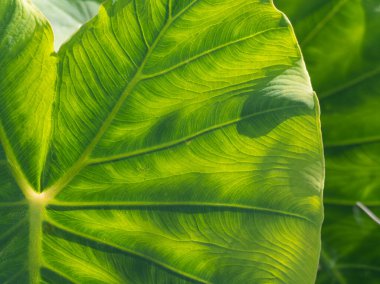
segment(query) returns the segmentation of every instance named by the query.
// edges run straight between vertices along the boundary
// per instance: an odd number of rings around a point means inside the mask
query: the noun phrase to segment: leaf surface
[[[379,245],[380,235],[380,227],[373,215],[380,216],[380,180],[379,176],[380,140],[380,111],[380,55],[379,51],[380,41],[380,7],[377,0],[329,1],[316,0],[307,5],[302,1],[289,1],[277,0],[278,6],[286,12],[294,24],[314,86],[319,96],[321,104],[322,122],[326,161],[326,189],[324,195],[326,214],[322,236],[324,245],[322,255],[322,268],[319,275],[319,283],[378,283],[380,279],[380,249]]]
[[[0,16],[3,35],[0,45],[1,66],[7,66],[0,78],[1,121],[1,209],[6,217],[1,222],[0,252],[7,257],[0,261],[0,281],[9,283],[314,283],[320,248],[320,230],[322,219],[321,193],[324,173],[318,106],[291,27],[282,14],[268,1],[205,0],[179,1],[160,0],[140,1],[121,0],[105,2],[97,16],[83,26],[57,53],[53,53],[52,31],[44,17],[27,2],[19,0],[6,0],[0,7]]]

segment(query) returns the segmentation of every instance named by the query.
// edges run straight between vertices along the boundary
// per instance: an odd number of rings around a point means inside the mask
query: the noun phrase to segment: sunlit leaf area
[[[179,283],[252,284],[379,284],[380,278],[380,1],[371,0],[0,0],[0,284],[135,284],[175,284]]]

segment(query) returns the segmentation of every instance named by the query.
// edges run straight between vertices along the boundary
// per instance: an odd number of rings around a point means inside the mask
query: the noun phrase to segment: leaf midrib
[[[37,191],[31,186],[23,171],[9,142],[1,121],[0,122],[0,141],[4,150],[13,175],[20,189],[25,197],[29,202],[29,213],[28,211],[30,226],[29,239],[29,259],[28,264],[30,281],[34,284],[40,282],[40,270],[42,266],[41,259],[42,237],[42,225],[46,217],[45,211],[48,204],[81,169],[86,165],[86,161],[100,139],[109,126],[121,107],[125,99],[139,81],[146,63],[155,47],[172,23],[184,13],[199,0],[195,0],[174,17],[169,16],[167,22],[156,38],[154,43],[147,53],[141,65],[136,72],[134,76],[127,86],[122,95],[92,141],[78,160],[53,186],[44,191],[44,200],[41,204],[35,201]]]
[[[5,154],[7,158],[7,162],[10,167],[11,172],[18,186],[25,197],[26,199],[30,199],[31,196],[34,191],[28,180],[25,175],[21,168],[6,134],[5,130],[4,130],[2,121],[0,119],[0,142],[4,150]]]
[[[54,199],[59,193],[82,169],[88,165],[99,161],[90,158],[91,154],[111,124],[113,120],[121,108],[126,99],[133,91],[137,84],[144,80],[159,76],[175,69],[183,65],[224,47],[250,39],[269,31],[274,31],[282,28],[270,28],[242,38],[228,42],[201,53],[187,60],[159,72],[152,74],[144,74],[143,71],[150,58],[153,51],[171,25],[194,5],[200,0],[195,0],[181,11],[173,17],[169,13],[167,21],[155,39],[153,43],[148,49],[147,53],[132,79],[127,85],[119,99],[93,139],[81,156],[73,166],[51,186],[45,190],[50,199]],[[146,152],[147,153],[164,148],[172,147],[171,144],[179,144],[193,138],[186,137],[172,142],[167,143],[167,145],[154,147]],[[198,136],[202,134],[224,126],[220,124],[203,130],[201,134],[196,134],[193,136]],[[145,149],[123,155],[128,157],[145,154]],[[227,122],[225,126],[238,122],[239,120],[237,119],[231,122]],[[261,114],[260,112],[256,114],[248,115],[245,119]],[[299,107],[299,106],[278,108],[277,110]],[[274,111],[274,110],[262,111],[264,113]],[[120,159],[118,154],[115,160]]]
[[[369,79],[371,79],[376,76],[380,74],[380,67],[366,71],[359,76],[358,76],[354,79],[349,80],[345,83],[329,90],[320,92],[319,95],[319,100],[322,101],[343,91],[356,86],[360,84],[362,84]]]
[[[207,208],[239,210],[248,211],[254,211],[262,213],[273,214],[299,219],[310,223],[316,226],[316,223],[310,219],[302,215],[287,211],[270,208],[240,204],[225,203],[199,202],[135,202],[131,201],[123,202],[124,201],[118,202],[113,201],[101,202],[72,202],[56,201],[50,201],[49,205],[56,207],[71,208],[81,208],[92,209],[98,207],[106,208],[115,207],[135,208],[138,207],[154,207],[158,208],[163,207],[198,207]]]
[[[138,83],[144,78],[143,71],[153,51],[159,42],[166,32],[171,26],[173,22],[181,16],[187,11],[196,3],[200,0],[194,0],[180,12],[174,17],[168,15],[167,21],[155,39],[153,43],[147,52],[140,66],[136,71],[134,76],[123,91],[120,97],[110,113],[89,145],[87,147],[80,158],[77,161],[56,183],[47,189],[46,188],[46,193],[49,198],[52,199],[72,180],[81,169],[87,165],[87,161],[89,157],[95,148],[99,141],[107,130],[111,124],[113,120],[121,108],[126,98],[133,90]]]
[[[338,281],[339,284],[347,284],[347,279],[343,276],[342,271],[343,270],[349,269],[364,270],[364,271],[369,270],[380,272],[380,268],[378,267],[373,266],[369,265],[363,265],[352,263],[344,263],[338,264],[334,262],[324,248],[321,251],[321,260],[327,267],[331,272],[332,273],[334,278]]]
[[[370,270],[378,272],[380,272],[380,267],[373,266],[369,265],[363,265],[352,263],[344,263],[336,265],[336,267],[342,270],[348,269],[365,270]]]
[[[110,156],[103,158],[93,158],[88,160],[88,165],[92,165],[111,162],[126,159],[143,155],[151,153],[169,149],[184,143],[187,143],[201,136],[212,132],[232,125],[252,118],[261,115],[283,110],[300,108],[300,105],[289,106],[281,107],[270,109],[263,111],[254,113],[244,116],[209,127],[185,137],[165,143],[129,152],[116,155]]]
[[[60,244],[56,244],[60,247],[60,251],[64,258],[64,259],[69,260],[70,258],[70,263],[79,263],[81,267],[82,266],[83,266],[87,267],[84,269],[89,270],[95,272],[100,279],[101,276],[104,281],[104,275],[107,279],[107,282],[103,282],[103,283],[112,284],[110,283],[118,284],[122,283],[122,282],[118,276],[119,275],[113,274],[109,271],[107,271],[105,267],[95,262],[91,263],[87,263],[89,261],[79,255],[75,255],[75,257],[72,257],[72,252],[65,250],[65,247]],[[50,265],[45,262],[44,261],[41,265],[41,266],[61,275],[65,275],[65,274],[56,269],[50,267]],[[48,225],[53,225],[51,224],[47,222]],[[112,282],[110,281],[113,280]]]
[[[334,262],[326,251],[326,250],[322,248],[321,251],[321,260],[327,267],[331,272],[336,280],[337,280],[339,284],[347,284],[347,282],[346,280],[339,269],[337,267]]]
[[[330,10],[325,16],[305,37],[300,43],[301,47],[302,47],[308,44],[311,40],[315,38],[322,29],[327,25],[329,21],[333,19],[335,14],[338,13],[340,8],[345,5],[348,1],[349,0],[341,0],[339,3],[334,6]]]
[[[59,271],[53,267],[45,263],[40,267],[43,269],[48,270],[52,272],[60,277],[61,277],[71,282],[73,283],[71,284],[82,284],[71,278],[71,277],[64,273],[60,271]]]
[[[73,230],[58,223],[51,219],[46,217],[46,222],[55,227],[63,231],[81,238],[84,238],[115,249],[122,252],[132,255],[137,256],[141,258],[149,261],[159,266],[169,270],[176,274],[198,283],[205,284],[210,284],[210,282],[180,270],[165,263],[155,259],[149,256],[136,251],[125,248],[117,244],[113,243],[109,243],[104,240]]]
[[[200,0],[195,0],[186,7],[174,17],[169,16],[167,21],[163,28],[159,33],[151,47],[149,48],[143,61],[136,71],[135,74],[122,93],[119,99],[93,139],[81,156],[67,172],[61,176],[55,184],[44,191],[50,202],[75,176],[82,168],[88,165],[88,160],[91,154],[121,108],[126,98],[140,81],[148,77],[142,73],[145,66],[159,41],[174,21]],[[0,140],[3,145],[6,155],[11,166],[12,172],[18,185],[26,198],[30,201],[32,195],[35,191],[29,183],[19,164],[0,121]],[[45,214],[46,205],[34,209],[31,208],[29,214],[32,221],[31,215],[36,212],[40,214],[40,218],[33,220],[39,224],[29,226],[37,230],[33,237],[41,241],[42,227],[42,223],[48,219]],[[31,270],[32,275],[37,274],[31,280],[33,283],[40,278],[40,270],[43,266],[41,261],[36,261],[30,255],[29,264],[33,263]],[[31,241],[29,247],[31,251],[30,254],[34,256],[41,256],[40,247],[33,248]],[[209,282],[197,278],[180,271],[178,272],[185,276],[201,283],[207,283]],[[160,265],[170,269],[165,263]],[[89,239],[92,238],[88,236],[83,236]],[[125,249],[116,247],[117,248],[125,251]],[[101,240],[93,240],[101,242]]]
[[[350,139],[342,140],[338,142],[330,143],[326,143],[325,141],[324,148],[327,149],[332,148],[336,148],[343,147],[341,148],[347,147],[364,145],[369,144],[375,144],[379,142],[380,142],[380,135],[377,135],[373,136],[363,137],[355,139]]]
[[[204,51],[176,64],[154,73],[144,75],[143,79],[149,79],[163,75],[183,66],[187,64],[212,53],[228,46],[248,40],[270,31],[282,30],[283,29],[285,30],[289,28],[285,27],[274,27],[276,28],[272,28],[266,29],[261,31],[241,38],[227,42],[225,43]]]

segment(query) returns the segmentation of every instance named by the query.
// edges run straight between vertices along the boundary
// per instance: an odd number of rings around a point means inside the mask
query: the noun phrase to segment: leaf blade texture
[[[99,14],[87,23],[54,54],[51,28],[41,13],[28,2],[7,0],[0,8],[6,35],[0,47],[3,62],[7,63],[6,78],[0,82],[2,111],[1,116],[1,210],[6,215],[0,250],[8,256],[1,266],[0,279],[12,283],[83,283],[225,283],[258,282],[313,283],[318,263],[322,214],[323,160],[318,106],[291,26],[269,1],[126,1],[107,1],[100,7]],[[20,19],[32,28],[14,42],[6,41],[21,30]],[[24,85],[8,78],[24,76]]]

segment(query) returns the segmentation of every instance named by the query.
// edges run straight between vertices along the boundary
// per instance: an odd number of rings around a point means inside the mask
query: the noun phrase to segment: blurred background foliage
[[[380,216],[380,0],[274,0],[276,6],[288,16],[293,25],[304,55],[314,88],[320,100],[326,163],[326,180],[324,193],[325,219],[322,231],[322,240],[323,246],[317,283],[362,283],[371,284],[380,283],[380,225],[376,216]]]
[[[33,0],[33,2],[39,9],[49,20],[54,30],[54,43],[56,50],[73,34],[86,22],[98,13],[99,6],[105,0]]]

